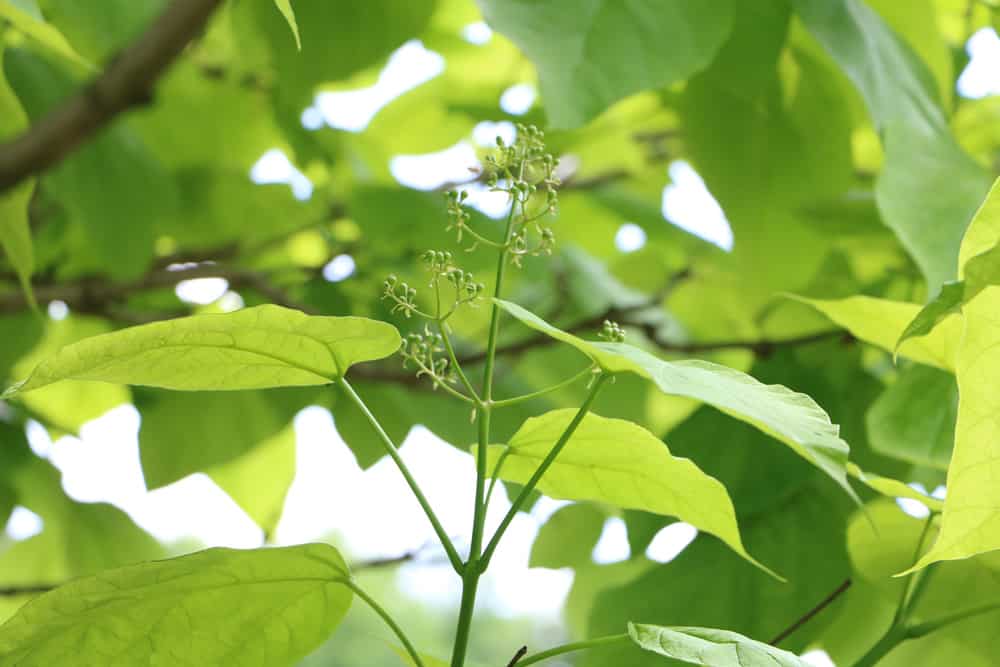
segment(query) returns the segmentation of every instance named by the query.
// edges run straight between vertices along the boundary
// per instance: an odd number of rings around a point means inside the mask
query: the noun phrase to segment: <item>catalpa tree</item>
[[[35,515],[42,528],[29,538],[9,529],[0,547],[0,665],[534,665],[873,666],[994,665],[1000,607],[1000,63],[971,66],[965,48],[971,37],[997,50],[997,7],[988,0],[356,0],[103,0],[0,0],[0,327],[1,331],[0,517]],[[309,405],[329,409],[340,438],[361,468],[391,463],[437,543],[430,548],[460,589],[445,641],[414,623],[443,612],[418,608],[383,576],[413,554],[353,564],[339,540],[277,546],[274,537],[295,472],[294,416]],[[206,474],[264,531],[265,546],[242,550],[159,542],[116,505],[74,501],[44,448],[28,446],[26,428],[58,439],[126,403],[138,410],[141,472],[149,490]],[[544,497],[564,502],[539,528],[528,566],[573,571],[573,585],[564,607],[566,641],[551,641],[484,614],[482,583],[516,520]],[[461,501],[472,521],[455,532],[399,448],[417,424],[454,446],[475,472],[474,490]],[[354,90],[387,91],[386,61],[412,68],[418,53],[435,61],[434,71],[344,121]],[[609,518],[625,524],[630,557],[615,563],[594,562],[593,548]],[[673,560],[651,558],[648,545],[680,521],[699,535]],[[227,294],[204,305],[178,297],[177,285],[198,278],[223,279]],[[286,155],[293,186],[261,183],[261,155]],[[702,190],[693,216],[674,205],[684,180]],[[456,147],[443,177],[415,157]],[[956,92],[962,72],[979,71],[981,96]],[[367,510],[349,503],[312,511],[344,515]],[[403,176],[404,160],[418,160],[419,177]]]

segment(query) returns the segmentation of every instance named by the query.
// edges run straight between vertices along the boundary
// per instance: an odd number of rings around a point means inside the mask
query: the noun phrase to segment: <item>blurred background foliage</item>
[[[507,295],[567,329],[589,335],[608,317],[664,357],[705,357],[810,394],[832,415],[861,466],[933,489],[945,481],[957,397],[953,376],[858,344],[810,308],[782,297],[783,292],[831,299],[858,294],[921,302],[953,274],[962,231],[1000,168],[1000,42],[991,28],[998,16],[985,2],[958,0],[795,0],[672,2],[445,0],[292,1],[301,49],[277,6],[263,0],[229,0],[159,84],[152,104],[122,117],[39,180],[22,210],[0,208],[5,216],[26,215],[34,242],[32,288],[43,314],[32,313],[12,255],[0,263],[0,376],[19,380],[41,357],[79,338],[135,323],[270,302],[324,314],[353,314],[390,320],[404,332],[415,327],[380,301],[382,280],[390,273],[421,286],[420,252],[455,248],[441,192],[454,185],[471,190],[477,229],[494,230],[505,208],[478,179],[477,161],[499,133],[509,139],[517,122],[543,126],[563,178],[553,260],[526,260]],[[730,488],[749,550],[791,580],[783,585],[762,576],[711,538],[701,536],[669,564],[645,557],[646,548],[669,520],[590,506],[553,515],[541,529],[532,564],[574,571],[563,620],[485,612],[476,619],[473,656],[482,661],[575,638],[622,631],[623,619],[723,627],[767,641],[849,577],[851,592],[782,644],[793,651],[819,646],[838,662],[859,656],[890,611],[897,583],[870,573],[896,572],[908,563],[859,562],[859,555],[885,560],[914,540],[920,525],[887,501],[871,508],[891,529],[873,538],[827,480],[761,432],[623,377],[594,410],[643,423]],[[26,510],[44,526],[36,535],[0,538],[0,588],[51,584],[115,565],[198,548],[196,541],[158,542],[114,504],[79,502],[61,485],[59,470],[24,436],[27,423],[58,439],[125,403],[138,409],[141,470],[149,490],[204,472],[272,539],[297,468],[294,416],[307,406],[326,407],[361,469],[374,465],[382,454],[360,417],[325,389],[187,395],[93,383],[63,383],[0,406],[0,520]],[[0,0],[0,140],[44,116],[143,31],[167,1]],[[355,384],[398,440],[419,424],[462,451],[472,437],[467,410],[442,401],[396,361],[358,367]],[[363,582],[434,655],[449,653],[453,609],[400,590],[395,566],[381,565],[362,572]],[[579,356],[510,325],[500,345],[503,392],[545,387],[577,369]],[[893,652],[884,665],[995,664],[995,614]],[[396,665],[397,657],[374,616],[356,607],[345,626],[304,665]],[[923,605],[1000,592],[1000,566],[983,557],[944,568]],[[579,403],[579,386],[502,414],[495,437],[504,439],[532,412]],[[609,519],[624,520],[631,557],[595,564],[590,554]],[[456,323],[461,357],[477,363],[488,309],[480,309]],[[614,657],[595,653],[573,664],[660,665],[663,661],[616,648]],[[466,268],[488,283],[488,252],[462,255]],[[9,615],[28,595],[3,595],[0,613]],[[994,59],[970,63],[974,43]]]

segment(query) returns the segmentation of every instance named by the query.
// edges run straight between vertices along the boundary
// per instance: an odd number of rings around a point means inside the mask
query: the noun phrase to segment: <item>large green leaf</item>
[[[704,473],[688,459],[674,457],[661,440],[640,426],[624,420],[606,418],[590,413],[585,416],[561,453],[538,483],[537,490],[556,499],[589,500],[676,517],[718,537],[744,558],[766,570],[749,555],[743,546],[732,503],[724,486]],[[518,483],[526,483],[577,413],[574,409],[552,411],[526,421],[505,446],[493,444],[488,451],[487,469],[493,470],[500,458],[505,457],[498,474],[503,479]]]
[[[291,424],[277,434],[259,443],[252,449],[240,457],[210,469],[207,474],[262,528],[266,536],[273,535],[282,514],[286,497],[296,474],[296,432]]]
[[[958,401],[958,395],[955,379],[950,373],[922,365],[913,365],[901,370],[898,378],[871,406],[866,415],[867,429],[872,448],[879,453],[916,464],[930,466],[944,470],[950,461],[954,438]]]
[[[729,0],[713,0],[696,4],[673,0],[579,0],[569,3],[552,0],[479,0],[479,5],[491,26],[514,41],[537,66],[546,110],[553,125],[562,128],[579,126],[598,115],[618,99],[646,89],[662,87],[687,78],[708,65],[732,29],[733,3]]]
[[[148,488],[152,489],[164,486],[194,472],[203,472],[242,457],[283,430],[298,410],[309,404],[317,390],[292,388],[266,391],[216,392],[181,392],[147,391],[136,392],[136,404],[142,415],[139,442],[144,479]]]
[[[592,550],[600,537],[606,517],[604,513],[589,503],[576,503],[559,509],[542,525],[532,546],[529,561],[529,567],[557,568],[582,566],[590,562]]]
[[[633,642],[647,651],[692,664],[710,667],[808,667],[808,663],[791,653],[767,644],[750,639],[737,633],[718,629],[680,626],[668,627],[629,623],[628,633]]]
[[[1000,308],[1000,286],[986,288],[963,309],[964,329],[957,355],[956,372],[959,394],[959,401],[954,450],[948,472],[947,484],[948,492],[942,517],[941,532],[932,549],[920,559],[915,569],[938,561],[960,559],[1000,548],[1000,487],[995,483],[1000,476],[1000,452],[997,445],[1000,440],[1000,396],[995,389],[996,378],[1000,375],[1000,326],[996,320]],[[969,259],[1000,243],[1000,216],[979,216],[963,239],[959,266],[966,266]],[[931,335],[944,328],[939,326]]]
[[[25,381],[7,390],[5,396],[33,390],[65,379],[92,380],[184,390],[229,390],[328,384],[343,376],[352,364],[387,357],[400,347],[399,333],[389,324],[364,318],[308,316],[298,311],[272,305],[263,305],[230,313],[198,315],[139,326],[93,337],[68,346],[39,365]]]
[[[900,336],[899,344],[914,336],[926,335],[943,319],[960,308],[981,293],[986,287],[1000,284],[1000,245],[994,245],[974,256],[967,257],[960,267],[960,271],[964,277],[962,280],[944,283],[936,296],[912,320]],[[973,219],[969,232],[982,226],[989,226],[991,218],[1000,220],[1000,179],[998,179]]]
[[[839,429],[810,397],[780,385],[765,385],[748,375],[727,367],[701,360],[671,362],[662,360],[638,348],[622,343],[589,342],[560,330],[515,303],[497,300],[499,305],[524,324],[580,350],[608,373],[629,372],[651,379],[664,393],[696,399],[709,404],[736,418],[747,422],[787,444],[798,454],[824,471],[854,497],[854,493],[847,481],[845,469],[849,447],[839,436]]]
[[[845,328],[856,338],[891,352],[895,350],[899,337],[920,310],[920,305],[865,296],[855,296],[837,300],[824,300],[795,297],[796,299],[817,309],[838,325]],[[948,371],[954,371],[955,357],[961,336],[962,323],[958,317],[948,317],[941,325],[926,335],[909,339],[898,346],[898,355]]]
[[[255,550],[213,549],[174,559],[139,564],[79,579],[32,600],[0,628],[0,662],[28,667],[61,664],[129,665],[144,664],[252,665],[291,665],[321,643],[342,620],[352,602],[352,591],[342,583],[349,577],[348,568],[337,551],[328,545],[316,544],[293,547]]]
[[[951,135],[936,92],[936,85],[928,68],[870,7],[860,0],[795,0],[793,4],[806,26],[858,88],[881,135],[886,157],[876,188],[876,196],[882,215],[922,270],[932,291],[953,276],[962,233],[991,182],[985,171],[960,149]],[[941,182],[952,183],[952,187],[940,189]]]

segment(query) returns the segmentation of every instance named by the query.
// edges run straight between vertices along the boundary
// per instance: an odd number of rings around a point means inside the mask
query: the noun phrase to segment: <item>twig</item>
[[[153,24],[132,44],[112,59],[100,76],[13,141],[0,145],[0,193],[11,188],[27,178],[57,164],[121,113],[131,108],[151,103],[154,84],[190,41],[197,36],[222,0],[174,0]]]
[[[122,302],[135,293],[153,289],[169,288],[184,280],[207,277],[225,278],[233,288],[247,288],[258,292],[276,304],[310,313],[309,307],[294,300],[283,290],[271,282],[268,276],[264,273],[210,263],[204,264],[173,270],[166,268],[154,269],[136,281],[125,283],[112,283],[103,278],[85,277],[71,282],[56,284],[36,284],[34,288],[36,299],[41,303],[59,300],[67,304],[71,309],[79,312],[103,315],[118,319],[123,319],[113,306]],[[0,294],[0,314],[24,311],[27,306],[24,294],[18,291]],[[145,317],[124,317],[125,320],[149,321],[174,316],[176,312],[155,313]]]
[[[771,640],[770,644],[776,646],[832,603],[841,595],[849,589],[852,583],[851,579],[849,578],[843,582],[832,592],[814,607]]]
[[[515,667],[516,663],[523,657],[527,654],[528,650],[527,646],[521,646],[506,667]]]

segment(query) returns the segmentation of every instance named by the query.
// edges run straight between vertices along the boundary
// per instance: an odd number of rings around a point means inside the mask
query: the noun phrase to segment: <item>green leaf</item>
[[[383,358],[394,353],[400,345],[399,333],[390,324],[358,317],[319,317],[272,305],[263,305],[230,313],[198,315],[134,327],[94,337],[72,344],[40,364],[25,381],[6,390],[4,397],[29,391],[66,379],[89,380],[187,390],[229,390],[329,384],[344,374],[355,363]]]
[[[952,454],[959,398],[954,375],[931,367],[915,364],[901,370],[898,377],[871,406],[866,415],[867,430],[873,451],[901,460],[946,470]]]
[[[855,463],[848,463],[848,470],[851,476],[861,481],[876,492],[891,498],[906,498],[916,500],[932,511],[939,512],[943,509],[943,501],[924,494],[898,480],[862,471]]]
[[[266,391],[210,392],[193,393],[154,391],[136,392],[136,405],[143,416],[138,438],[144,478],[148,489],[154,489],[170,484],[192,473],[206,471],[251,454],[255,448],[284,430],[297,411],[308,404],[316,391],[307,389],[282,389]]]
[[[622,343],[592,343],[560,330],[514,303],[496,300],[502,308],[526,325],[580,350],[608,373],[631,372],[651,380],[666,394],[688,397],[707,403],[736,418],[747,422],[788,445],[798,454],[824,471],[852,496],[857,498],[846,479],[846,465],[849,447],[839,436],[838,427],[831,422],[828,415],[809,397],[781,385],[765,385],[748,375],[727,367],[701,360],[671,362],[662,360],[638,348]]]
[[[732,503],[724,486],[704,473],[688,459],[673,457],[665,444],[647,430],[629,421],[605,418],[592,413],[586,415],[561,453],[536,486],[539,491],[553,498],[605,502],[619,507],[644,510],[667,516],[674,516],[716,536],[747,560],[770,572],[751,557],[743,546]],[[526,483],[576,414],[576,409],[554,410],[539,417],[528,419],[506,445],[492,445],[488,450],[487,470],[493,470],[499,458],[506,457],[498,475],[503,479],[517,483]]]
[[[938,293],[912,320],[900,336],[897,347],[911,337],[925,335],[947,316],[957,311],[983,291],[986,287],[1000,284],[1000,245],[995,245],[986,250],[969,258],[961,264],[959,271],[965,279],[957,281],[944,283]],[[997,179],[982,205],[974,216],[970,230],[981,225],[990,225],[990,219],[1000,219],[1000,179]]]
[[[910,571],[918,569],[938,561],[961,559],[1000,548],[1000,490],[995,482],[1000,474],[1000,460],[994,443],[1000,440],[1000,424],[995,417],[1000,409],[1000,397],[994,389],[995,379],[1000,373],[1000,330],[996,318],[1000,303],[1000,287],[987,287],[964,307],[962,319],[964,326],[958,351],[955,371],[958,385],[959,399],[954,448],[947,478],[948,494],[942,516],[941,531],[934,545]],[[996,215],[996,205],[1000,199],[991,198],[967,230],[959,253],[960,278],[969,278],[965,270],[972,260],[1000,243],[1000,215]]]
[[[953,277],[962,234],[991,181],[984,170],[959,148],[951,134],[936,92],[936,84],[928,68],[870,7],[860,0],[795,0],[793,4],[805,25],[850,78],[863,97],[882,139],[886,157],[885,166],[876,183],[876,196],[882,216],[923,271],[932,292]],[[945,181],[954,186],[943,190],[936,186]]]
[[[0,0],[0,18],[10,22],[15,28],[51,52],[88,71],[93,70],[94,66],[76,52],[59,30],[44,21],[37,13],[27,11],[17,6],[10,0]]]
[[[633,642],[645,650],[690,664],[712,667],[808,667],[809,663],[786,651],[748,638],[737,633],[718,629],[680,626],[668,627],[630,623],[628,627],[628,633]]]
[[[169,216],[176,204],[176,188],[167,171],[125,120],[111,125],[39,178],[40,188],[71,223],[61,239],[68,257],[60,257],[60,264],[88,272],[107,274],[119,279],[134,279],[146,271],[153,256],[157,227]],[[5,60],[5,73],[30,118],[35,124],[85,84],[63,68],[23,49],[10,49]]]
[[[528,566],[556,569],[566,567],[574,568],[590,562],[592,550],[600,537],[606,517],[604,513],[589,503],[577,503],[559,509],[541,526],[530,553]]]
[[[274,0],[276,6],[287,22],[293,34],[298,50],[302,50],[301,41],[294,11],[290,4],[290,0]]]
[[[551,124],[559,128],[577,127],[595,117],[616,101],[636,92],[665,86],[685,79],[708,66],[733,27],[733,3],[729,0],[715,0],[694,4],[676,0],[634,0],[630,3],[611,0],[579,0],[570,4],[553,0],[479,0],[479,5],[488,23],[519,46],[537,67],[543,99]]]
[[[890,352],[894,350],[901,334],[920,311],[920,305],[862,296],[855,296],[837,300],[819,300],[790,295],[791,297],[820,311],[836,324],[848,330],[854,337]],[[898,354],[912,360],[948,371],[954,371],[956,352],[960,341],[962,324],[959,318],[951,317],[925,336],[910,339],[899,346]]]
[[[34,252],[28,215],[28,210],[35,184],[34,179],[28,179],[9,192],[0,193],[0,241],[8,259],[18,276],[24,291],[30,303],[34,306],[34,297],[29,280],[34,269]],[[8,140],[28,126],[27,118],[16,97],[8,84],[3,71],[3,49],[0,45],[0,140]]]
[[[321,643],[342,620],[352,602],[353,592],[342,583],[349,577],[348,568],[337,551],[328,545],[315,544],[292,547],[254,550],[211,549],[178,558],[130,566],[79,579],[33,599],[0,628],[0,662],[27,667],[70,663],[116,665],[156,664],[165,660],[171,664],[227,665],[292,665]]]
[[[286,497],[296,474],[296,435],[294,426],[290,425],[274,436],[257,444],[254,448],[238,458],[210,469],[207,474],[263,529],[265,535],[272,535],[281,517]]]

